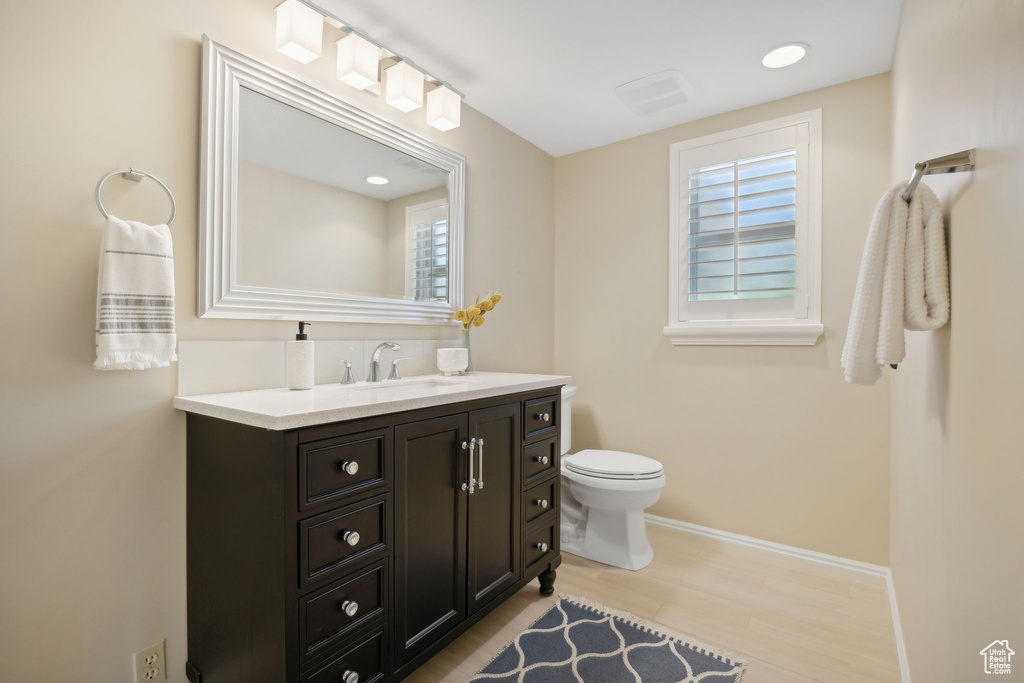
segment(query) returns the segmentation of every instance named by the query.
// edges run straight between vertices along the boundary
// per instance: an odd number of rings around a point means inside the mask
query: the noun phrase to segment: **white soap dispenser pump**
[[[286,366],[287,387],[293,390],[308,390],[314,388],[314,343],[308,339],[304,329],[311,324],[300,320],[299,324],[299,331],[294,341],[287,342]]]

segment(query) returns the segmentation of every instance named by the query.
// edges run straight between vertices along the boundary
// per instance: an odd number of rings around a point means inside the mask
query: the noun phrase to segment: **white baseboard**
[[[703,526],[646,513],[644,518],[650,523],[760,549],[884,578],[888,594],[902,682],[907,683],[911,681],[892,577],[891,568],[800,548]]]

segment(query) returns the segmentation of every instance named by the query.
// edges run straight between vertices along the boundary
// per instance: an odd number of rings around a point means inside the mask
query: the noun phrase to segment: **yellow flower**
[[[473,320],[473,326],[478,327],[485,323],[485,317],[482,315],[477,315]]]
[[[454,319],[458,321],[465,321],[466,317],[466,310],[457,310],[454,315]]]
[[[495,293],[490,297],[490,301],[494,304],[496,304],[502,299],[502,295]]]
[[[481,315],[481,308],[478,306],[472,306],[465,311],[470,318],[474,318]]]
[[[484,299],[479,305],[480,309],[485,312],[492,310],[495,304],[489,299]]]

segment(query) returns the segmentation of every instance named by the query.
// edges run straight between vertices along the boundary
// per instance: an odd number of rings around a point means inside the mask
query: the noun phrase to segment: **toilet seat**
[[[663,476],[663,467],[658,461],[644,456],[624,452],[594,449],[588,449],[563,458],[563,467],[570,472],[599,479],[620,480],[645,480],[656,479]]]

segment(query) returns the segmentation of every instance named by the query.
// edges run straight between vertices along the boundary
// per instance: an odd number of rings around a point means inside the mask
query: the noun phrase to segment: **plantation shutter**
[[[678,151],[675,242],[678,250],[678,320],[746,320],[805,317],[807,313],[807,173],[808,147],[807,124],[799,124]]]
[[[406,283],[406,295],[414,300],[425,301],[446,301],[448,297],[448,236],[447,203],[441,202],[411,207],[407,210],[408,250],[409,259]]]

